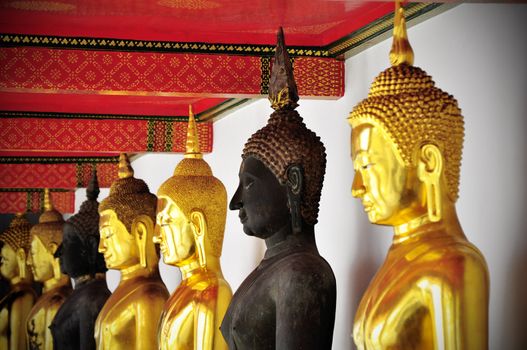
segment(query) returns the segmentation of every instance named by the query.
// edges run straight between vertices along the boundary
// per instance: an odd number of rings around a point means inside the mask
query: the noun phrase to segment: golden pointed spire
[[[134,172],[133,168],[132,168],[128,157],[126,153],[121,153],[119,159],[118,177],[121,179],[133,177],[134,173]]]
[[[392,46],[389,57],[392,66],[397,66],[403,64],[409,65],[413,65],[414,59],[414,54],[411,46],[408,40],[406,28],[406,21],[404,15],[404,10],[401,6],[400,1],[396,0],[396,7],[394,16],[394,20],[393,41]]]
[[[54,209],[50,194],[49,188],[45,188],[44,191],[44,211],[50,211]]]
[[[189,119],[188,124],[186,146],[186,150],[183,158],[203,159],[203,156],[200,150],[199,143],[198,132],[195,119],[192,108],[192,105],[189,105]]]

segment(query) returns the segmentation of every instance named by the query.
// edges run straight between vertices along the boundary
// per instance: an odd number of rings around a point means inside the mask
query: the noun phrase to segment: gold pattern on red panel
[[[117,179],[118,171],[118,163],[96,163],[97,175],[98,182],[100,188],[109,188],[113,182]],[[77,166],[76,187],[87,187],[90,181],[92,174],[93,164],[87,163],[80,163],[75,166]]]
[[[75,164],[25,164],[0,164],[0,188],[43,188],[47,187],[64,188],[76,188],[75,173]]]
[[[199,142],[200,148],[203,153],[212,152],[213,128],[213,124],[209,122],[201,122],[197,123]],[[173,141],[172,152],[185,152],[185,146],[187,135],[188,123],[174,123],[173,130]]]
[[[147,121],[137,120],[108,120],[80,119],[73,120],[69,119],[37,118],[1,118],[0,123],[0,150],[39,150],[62,151],[111,151],[115,152],[126,151],[130,152],[137,151],[144,151],[146,146],[147,132]]]
[[[43,192],[39,190],[26,191],[22,190],[0,190],[0,214],[5,214],[23,212],[29,211],[34,212],[41,212],[43,205]],[[56,192],[52,190],[50,194],[52,199],[53,204],[56,209],[63,214],[72,213],[74,212],[75,198],[75,192],[71,191],[64,191]]]
[[[109,51],[83,50],[66,50],[35,47],[15,47],[0,49],[0,76],[4,77],[0,82],[0,89],[7,91],[39,90],[78,91],[94,93],[103,91],[108,94],[145,93],[175,95],[185,93],[213,93],[254,94],[260,92],[260,57],[223,55]]]
[[[208,0],[159,0],[157,3],[162,6],[178,9],[193,10],[201,10],[212,9],[217,8],[222,6],[217,2],[212,1]]]
[[[13,213],[25,212],[27,208],[27,194],[24,192],[0,192],[0,214]]]
[[[311,58],[307,59],[303,57],[296,57],[294,63],[294,73],[296,82],[298,87],[299,95],[306,96],[344,96],[344,62],[333,59],[321,58]]]
[[[56,12],[65,12],[72,11],[76,9],[76,5],[62,2],[52,1],[8,1],[3,6],[12,8],[20,10],[33,11]]]

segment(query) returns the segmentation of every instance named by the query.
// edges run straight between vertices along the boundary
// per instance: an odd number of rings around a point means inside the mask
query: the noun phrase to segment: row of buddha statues
[[[318,136],[307,128],[296,109],[299,98],[291,64],[280,29],[269,87],[269,99],[274,110],[266,125],[251,136],[243,148],[238,187],[227,206],[238,212],[245,234],[264,240],[267,248],[264,257],[233,294],[220,265],[227,208],[226,188],[215,176],[200,151],[195,119],[190,109],[185,156],[154,196],[145,182],[136,178],[126,153],[120,156],[118,175],[107,198],[98,203],[99,190],[95,173],[87,189],[87,198],[78,212],[65,222],[45,192],[44,211],[33,228],[22,215],[17,215],[1,236],[2,276],[10,282],[10,290],[0,301],[0,349],[240,349],[331,349],[336,307],[336,279],[329,264],[317,251],[315,232],[326,163],[325,147]],[[464,235],[456,213],[464,128],[462,114],[454,97],[436,87],[431,77],[413,65],[413,51],[408,41],[403,10],[397,6],[389,67],[376,78],[367,97],[350,113],[352,160],[355,171],[351,194],[362,201],[370,223],[394,227],[393,241],[385,260],[363,296],[355,316],[353,338],[358,349],[487,349],[488,327],[489,276],[484,256]],[[179,267],[183,280],[171,295],[159,275],[158,264],[161,257],[166,264]],[[113,293],[109,292],[104,275],[108,268],[120,271],[121,279]],[[38,298],[32,282],[42,282],[42,293]]]

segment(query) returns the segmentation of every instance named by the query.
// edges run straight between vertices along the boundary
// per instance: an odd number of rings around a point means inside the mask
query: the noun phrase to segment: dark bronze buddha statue
[[[244,147],[239,175],[239,186],[230,203],[230,210],[239,210],[239,216],[245,233],[265,240],[267,248],[264,258],[258,266],[244,281],[234,295],[223,321],[221,331],[230,349],[330,349],[332,342],[336,297],[336,283],[331,267],[319,254],[315,243],[314,226],[317,222],[318,208],[326,164],[325,148],[317,135],[308,129],[295,109],[297,105],[298,95],[290,61],[284,43],[283,34],[280,29],[270,83],[269,98],[275,111],[271,116],[266,126],[253,134]]]
[[[107,286],[105,276],[106,268],[103,255],[98,252],[99,238],[99,218],[97,197],[99,193],[99,189],[95,170],[87,190],[87,200],[82,204],[78,213],[66,221],[63,232],[63,240],[55,255],[60,261],[60,267],[63,273],[74,279],[75,284],[73,292],[67,298],[59,309],[50,327],[53,338],[53,346],[54,350],[67,349],[95,349],[94,326],[99,312],[111,294]]]

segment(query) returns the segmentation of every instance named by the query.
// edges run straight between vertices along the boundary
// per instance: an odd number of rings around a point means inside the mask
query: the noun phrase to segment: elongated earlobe
[[[147,251],[146,252],[148,235],[149,230],[153,231],[153,223],[151,219],[147,216],[142,216],[135,220],[132,225],[132,229],[136,242],[138,249],[140,261],[140,265],[144,268],[146,268],[148,264]]]
[[[421,147],[418,165],[418,178],[425,186],[427,210],[428,216],[431,222],[439,222],[442,218],[442,199],[441,176],[443,168],[443,160],[441,152],[437,146],[432,144],[427,144]]]
[[[291,216],[292,229],[293,233],[298,233],[302,231],[302,220],[300,204],[301,204],[301,193],[302,191],[304,178],[303,175],[302,167],[298,165],[291,165],[287,170],[287,186],[288,202],[290,210]]]
[[[55,253],[58,249],[58,245],[54,243],[50,243],[49,247],[49,251],[52,257],[52,266],[53,274],[55,279],[59,279],[63,276],[61,272],[59,258],[55,258]]]
[[[207,263],[207,260],[205,246],[205,236],[207,232],[206,218],[202,212],[197,210],[192,212],[190,216],[191,225],[193,230],[196,246],[196,250],[198,254],[199,263],[201,267],[206,267]]]
[[[26,279],[26,256],[25,251],[21,248],[19,248],[16,253],[17,264],[18,266],[19,272],[19,276],[22,280]]]

